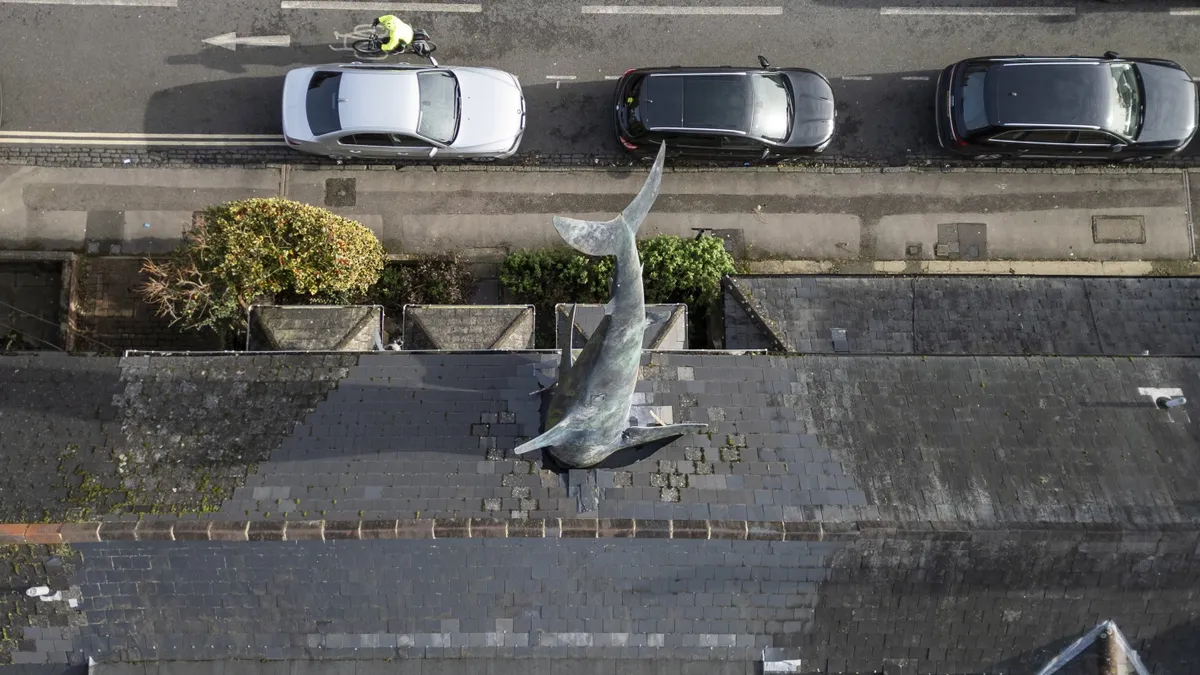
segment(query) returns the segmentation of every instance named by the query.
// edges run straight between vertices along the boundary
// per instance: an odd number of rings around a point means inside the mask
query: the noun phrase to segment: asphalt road
[[[708,0],[672,0],[690,9],[753,14],[647,15],[586,13],[582,1],[481,0],[477,12],[451,12],[441,3],[391,10],[434,34],[441,63],[495,66],[516,73],[525,85],[530,114],[523,150],[550,153],[615,152],[609,121],[611,79],[630,68],[654,65],[752,64],[761,52],[777,64],[816,68],[833,80],[839,115],[839,134],[828,152],[849,157],[888,159],[937,153],[931,118],[932,91],[937,70],[956,59],[985,54],[1097,54],[1112,48],[1123,54],[1172,58],[1200,76],[1200,10],[1182,3],[1009,0]],[[299,65],[352,60],[335,35],[382,13],[376,9],[283,9],[280,0],[179,0],[176,6],[73,6],[0,0],[0,78],[6,96],[0,130],[232,134],[280,132],[278,106],[284,72]],[[240,36],[288,35],[290,47],[239,46],[234,52],[201,41],[233,30]],[[94,2],[156,2],[169,5],[175,0],[88,0]],[[633,0],[615,0],[619,7],[648,6]]]

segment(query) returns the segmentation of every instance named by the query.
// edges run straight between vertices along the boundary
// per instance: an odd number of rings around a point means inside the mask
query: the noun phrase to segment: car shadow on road
[[[235,50],[212,46],[206,46],[193,53],[167,56],[166,63],[171,66],[188,65],[199,65],[207,69],[238,74],[247,72],[247,66],[259,65],[285,67],[338,62],[349,62],[355,59],[352,51],[341,51],[332,49],[326,43],[316,45],[298,45],[284,48],[278,47],[239,47]]]
[[[824,154],[825,158],[903,164],[913,155],[927,157],[943,154],[937,143],[934,127],[933,104],[938,71],[912,71],[831,78],[838,116],[834,140]],[[524,86],[527,104],[526,135],[522,144],[522,152],[535,152],[543,155],[622,156],[623,152],[616,139],[612,113],[613,82],[602,80],[528,84]]]
[[[534,83],[522,82],[526,101],[526,131],[521,148],[522,152],[534,151],[543,154],[615,155],[621,151],[615,137],[612,118],[613,82],[600,80]]]
[[[938,71],[910,71],[906,72],[851,75],[831,78],[837,116],[834,139],[825,152],[826,156],[851,160],[883,161],[889,163],[903,163],[912,155],[936,155],[942,152],[937,143],[934,119],[934,94]]]
[[[281,105],[284,77],[276,77],[230,78],[172,87],[155,92],[148,101],[144,119],[144,130],[149,133],[259,134],[281,134]]]

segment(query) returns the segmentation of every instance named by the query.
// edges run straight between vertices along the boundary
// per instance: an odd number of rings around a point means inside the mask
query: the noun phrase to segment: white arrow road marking
[[[201,40],[203,43],[221,47],[231,50],[236,50],[237,45],[250,46],[267,46],[286,47],[290,46],[290,35],[247,36],[239,38],[235,31]]]
[[[0,4],[43,4],[83,6],[88,5],[105,6],[163,7],[174,8],[178,6],[178,0],[0,0]]]

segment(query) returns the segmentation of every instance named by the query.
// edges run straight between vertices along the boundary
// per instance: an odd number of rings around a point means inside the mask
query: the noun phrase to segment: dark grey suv
[[[947,67],[939,78],[936,97],[937,135],[942,147],[980,160],[1009,157],[1100,159],[1114,161],[1142,161],[1175,154],[1188,145],[1197,129],[1198,97],[1191,76],[1177,63],[1159,59],[1127,59],[1110,52],[1103,57],[986,57],[969,59]]]
[[[624,148],[633,154],[651,157],[656,154],[660,143],[666,142],[668,156],[746,161],[786,159],[822,151],[832,139],[835,119],[834,100],[830,84],[821,74],[802,68],[773,68],[760,56],[761,69],[727,67],[688,68],[676,67],[629,70],[616,84],[614,112],[617,137]]]

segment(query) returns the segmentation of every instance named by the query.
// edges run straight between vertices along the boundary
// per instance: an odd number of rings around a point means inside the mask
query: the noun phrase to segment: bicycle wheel
[[[385,55],[380,42],[375,39],[365,39],[354,41],[351,46],[358,55],[369,58],[374,57],[380,57]]]

